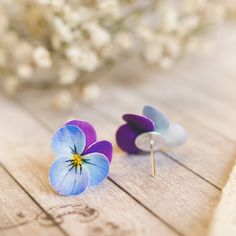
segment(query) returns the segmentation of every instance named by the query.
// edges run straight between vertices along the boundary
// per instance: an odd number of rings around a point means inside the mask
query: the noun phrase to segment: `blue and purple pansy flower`
[[[180,145],[184,143],[187,138],[187,134],[184,128],[178,124],[170,122],[166,115],[159,111],[153,107],[149,106],[145,106],[143,110],[143,116],[132,114],[127,114],[123,115],[123,119],[126,123],[118,128],[116,134],[116,138],[118,146],[124,151],[131,154],[136,154],[143,151],[137,147],[136,142],[137,137],[142,134],[151,132],[155,132],[163,138],[166,147],[175,147]]]
[[[109,173],[109,169],[112,158],[112,144],[107,141],[97,141],[96,132],[92,125],[85,121],[73,120],[66,123],[65,126],[56,131],[52,138],[51,147],[57,159],[51,165],[49,173],[49,178],[51,186],[58,192],[63,195],[78,195],[84,193],[88,187],[98,185],[104,180],[105,180]]]

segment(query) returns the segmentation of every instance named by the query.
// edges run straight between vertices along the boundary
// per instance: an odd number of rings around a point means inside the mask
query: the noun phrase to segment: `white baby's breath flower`
[[[146,45],[146,46],[144,50],[144,55],[143,53],[144,58],[148,63],[153,64],[159,62],[161,58],[163,53],[163,49],[159,44],[155,43],[153,43]]]
[[[175,30],[177,28],[178,24],[178,16],[175,8],[166,5],[163,9],[163,12],[161,12],[161,29],[166,32],[171,32]]]
[[[63,110],[69,107],[72,103],[73,102],[72,95],[69,91],[65,90],[58,92],[54,98],[53,100],[53,104],[57,109],[62,110]]]
[[[73,65],[82,70],[88,71],[91,72],[97,69],[99,62],[98,56],[91,50],[87,48],[73,47],[72,47],[67,50],[66,54],[69,59]]]
[[[15,50],[13,51],[14,55],[14,59],[15,59],[17,63],[23,63],[21,62],[30,63],[32,59],[33,48],[32,46],[29,42],[25,41],[21,41],[23,42],[18,42],[18,44],[13,46],[15,47]]]
[[[18,74],[20,78],[25,79],[26,79],[26,80],[31,78],[33,74],[33,70],[31,66],[27,64],[20,64],[19,66],[18,64],[17,70],[17,74]]]
[[[167,53],[171,56],[175,58],[179,56],[181,52],[181,48],[179,43],[175,38],[171,37],[169,37],[167,41],[166,39],[165,45]]]
[[[38,67],[46,68],[50,68],[52,65],[51,57],[49,51],[44,47],[40,46],[36,48],[33,53],[33,57],[34,61]]]
[[[51,1],[52,0],[37,0],[39,4],[45,5],[49,5]]]
[[[78,7],[77,8],[73,8],[73,6],[67,5],[63,7],[63,18],[67,24],[71,26],[71,27],[75,27],[79,25],[83,22],[87,22],[88,21],[93,17],[96,17],[94,16],[96,12],[95,9],[93,9],[86,7],[78,5]]]
[[[119,4],[119,1],[117,0],[97,0],[98,7],[103,13],[104,14],[109,15],[115,18],[119,18],[121,16],[121,12]]]
[[[81,23],[83,18],[79,13],[78,10],[75,10],[71,7],[73,6],[66,5],[63,10],[63,18],[67,24],[71,27],[75,26]]]
[[[106,44],[107,44],[111,41],[111,37],[107,30],[106,30],[94,22],[92,22],[85,24],[83,27],[89,34],[92,45],[96,48],[100,48]]]
[[[59,83],[63,85],[73,84],[72,83],[77,79],[79,75],[79,71],[75,67],[68,65],[64,65],[59,68]]]
[[[93,84],[89,84],[83,87],[82,92],[82,97],[83,101],[87,103],[91,103],[95,101],[99,96],[101,92],[99,87],[96,84],[92,83]]]
[[[172,66],[174,61],[173,60],[172,58],[168,57],[163,57],[159,62],[160,67],[163,69],[168,69]]]
[[[56,9],[62,9],[65,3],[65,0],[37,0],[39,4],[44,5],[48,5]]]
[[[57,9],[62,9],[64,7],[65,1],[66,0],[52,0],[50,1],[52,6]]]
[[[53,22],[55,29],[55,31],[59,34],[63,41],[67,42],[71,42],[73,39],[73,35],[71,30],[68,25],[65,24],[61,18],[57,17],[55,17],[54,19],[53,17]]]
[[[38,3],[43,5],[47,5],[51,4],[52,0],[37,0]]]
[[[131,34],[126,32],[121,32],[117,34],[115,39],[115,43],[121,48],[126,50],[130,50],[134,45],[134,40]]]
[[[14,93],[19,84],[29,82],[36,85],[41,84],[61,84],[63,87],[80,81],[79,73],[85,74],[94,72],[100,67],[106,66],[110,62],[116,62],[127,54],[142,55],[148,63],[156,64],[163,68],[168,68],[184,53],[194,48],[198,51],[204,51],[204,48],[198,46],[204,44],[196,41],[191,43],[191,39],[204,27],[222,21],[224,16],[226,1],[204,0],[159,1],[129,0],[122,1],[116,0],[33,0],[0,0],[0,67],[4,74],[11,75],[4,86],[9,93]],[[66,107],[71,105],[72,95],[63,91],[58,96],[58,107]],[[93,100],[97,93],[96,86],[84,88],[84,100]],[[230,9],[231,15],[234,12]],[[29,81],[31,77],[35,79]]]
[[[195,14],[192,14],[192,15],[184,17],[181,21],[179,26],[178,29],[178,35],[182,37],[183,37],[189,34],[190,33],[199,26],[200,22],[199,16]]]
[[[155,36],[155,34],[151,29],[147,27],[141,26],[142,27],[137,27],[136,32],[137,35],[146,42],[149,42],[153,40]]]

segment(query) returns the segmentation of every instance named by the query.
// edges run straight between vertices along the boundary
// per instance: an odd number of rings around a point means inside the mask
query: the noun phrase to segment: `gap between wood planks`
[[[166,221],[149,208],[146,206],[134,196],[125,189],[120,185],[117,183],[110,177],[108,177],[109,182],[110,181],[120,189],[124,192],[136,202],[140,205],[151,214],[158,219],[165,225],[174,232],[178,235],[182,236],[186,236],[184,234],[179,231]],[[33,112],[21,102],[17,100],[13,99],[12,100],[16,103],[23,109],[33,117],[49,132],[54,132],[54,130],[42,120]],[[21,184],[12,176],[13,179],[21,186],[23,190],[27,193],[27,192]],[[29,195],[31,198],[33,200],[38,204],[33,197]],[[10,174],[6,168],[4,167],[9,174]],[[40,208],[42,207],[39,204]],[[51,219],[51,216],[50,217]]]
[[[143,99],[143,96],[141,100],[137,94],[143,94],[151,100],[151,104],[153,102],[157,105],[161,105],[161,107],[167,107],[170,114],[173,110],[174,111],[172,115],[177,116],[183,123],[189,120],[194,121],[194,126],[199,126],[202,130],[207,136],[209,140],[207,141],[212,144],[213,144],[211,140],[211,142],[208,141],[213,138],[216,142],[221,141],[229,141],[225,146],[225,150],[229,151],[228,155],[233,156],[228,159],[227,166],[225,165],[225,173],[229,173],[232,166],[233,162],[232,163],[232,158],[235,154],[231,153],[234,146],[234,142],[229,138],[221,133],[220,133],[211,127],[209,128],[205,123],[198,119],[195,118],[199,116],[192,116],[191,114],[187,113],[182,109],[172,104],[170,106],[170,100],[168,103],[165,98],[163,100],[164,94],[162,98],[162,96],[156,96],[149,91],[142,88],[137,86],[134,88],[129,88],[118,85],[117,84],[116,89],[116,90],[112,92],[112,97],[117,99],[117,95],[119,95],[120,100],[121,99],[120,103],[124,102],[123,103],[123,105],[126,106],[126,110],[130,110],[132,106],[127,106],[126,104],[127,102],[122,101],[123,97],[127,98],[124,100],[129,100],[129,103],[135,102],[136,103],[141,104],[148,99]],[[208,179],[209,178],[213,178],[213,176],[209,176],[207,177],[202,177],[209,181],[220,189],[224,184],[226,180],[225,177],[221,176],[221,178],[214,183]],[[93,108],[97,110],[97,112],[103,111],[106,116],[108,114],[107,109],[98,109],[95,107]],[[113,119],[117,120],[117,116],[111,116],[113,121]],[[171,157],[177,161],[176,157],[170,155]],[[195,131],[191,129],[194,128],[191,124],[190,126],[191,130],[195,132]],[[199,172],[193,170],[193,169],[188,166],[191,170],[197,173]],[[204,145],[204,143],[200,141],[198,144]],[[157,104],[153,101],[157,101],[158,100],[159,101]],[[200,134],[198,130],[195,134]],[[217,169],[215,173],[219,173]],[[178,115],[178,113],[181,113],[181,116]],[[181,117],[186,117],[187,119],[183,118]],[[120,92],[121,90],[122,88],[122,93]],[[208,149],[209,154],[211,154]],[[215,110],[213,109],[212,113]],[[230,165],[230,169],[228,166],[229,165]],[[188,121],[187,124],[189,127],[188,123]],[[223,160],[220,159],[222,162]],[[168,152],[167,155],[169,155]]]
[[[197,121],[202,124],[202,126],[206,127],[207,129],[211,130],[217,134],[223,137],[230,142],[233,143],[236,141],[236,139],[235,139],[230,135],[225,134],[225,132],[223,132],[220,130],[219,130],[214,126],[212,126],[208,124],[206,124],[206,122],[201,119],[198,119]],[[196,116],[188,112],[186,112],[186,110],[175,104],[170,105],[162,99],[161,102],[166,105],[177,109],[181,111],[181,113],[185,114],[195,120],[197,119],[195,118]],[[140,87],[137,86],[136,89],[144,94],[149,98],[153,100],[154,99],[160,99],[160,96],[157,97],[157,95],[152,93],[147,92]],[[193,88],[190,82],[187,87],[184,89],[189,89],[189,88],[193,91],[195,91],[195,88]],[[207,97],[203,92],[201,92],[199,97],[201,96],[204,98],[209,99],[208,95]],[[186,86],[183,82],[181,84],[182,88]],[[200,116],[201,116],[201,114],[197,114]],[[232,105],[232,109],[233,111],[233,107]],[[178,88],[179,87],[175,88],[178,89]],[[203,103],[202,103],[203,105],[205,104]],[[223,130],[225,130],[224,128]]]
[[[146,211],[146,209],[141,206],[139,208],[139,204],[131,198],[128,196],[126,200],[128,203],[128,204],[132,203],[133,205],[137,207],[136,212],[142,213],[142,215],[146,216],[149,221],[153,219],[152,223],[151,223],[147,225],[152,226],[152,228],[156,229],[157,227],[162,229],[162,227],[159,227],[163,225],[163,230],[160,231],[164,232],[168,232],[169,234],[166,235],[172,234],[170,235],[176,235],[176,234],[180,235],[184,235],[177,230],[174,230],[174,227],[170,226],[170,228],[167,222],[167,225],[163,224],[166,221],[162,222],[158,219],[158,220],[154,222],[155,216],[153,218],[153,214],[149,214],[151,213],[148,211]],[[14,100],[13,99],[12,105],[13,105],[13,109],[9,114],[11,114],[12,111],[14,112],[15,107],[16,107],[16,113],[15,115],[22,113],[22,117],[20,116],[22,120],[22,118],[28,120],[25,118],[29,117],[32,120],[33,127],[38,124],[40,124],[39,128],[45,126],[42,126],[41,122],[38,121],[38,118],[36,121],[34,116],[33,118],[31,113],[30,116],[28,116],[29,114],[28,110],[27,112],[22,112],[22,109],[25,111],[22,106]],[[44,132],[39,132],[39,134],[43,134],[45,132],[49,132],[51,133],[49,128],[45,129],[43,127],[42,131]],[[24,184],[24,180],[22,185],[24,188],[26,192],[27,190],[27,185]],[[126,196],[127,194],[123,191],[117,191],[123,194],[120,195],[122,196]],[[133,213],[134,213],[132,209],[128,215],[129,218]],[[114,190],[115,189],[120,189],[112,183],[113,186],[115,186]],[[33,198],[34,200],[34,201],[38,202],[38,199]],[[18,126],[22,127],[21,126],[20,124],[24,124],[22,123],[18,123]],[[137,222],[138,224],[140,219],[138,221],[134,221],[133,223]],[[8,166],[11,170],[11,164],[9,167],[7,164],[7,168]],[[15,106],[14,105],[15,102],[18,106]],[[27,175],[30,177],[31,174]],[[31,147],[32,149],[32,145],[28,147]],[[121,208],[121,209],[125,210],[122,207]],[[91,198],[86,200],[88,200],[90,199],[91,202]],[[33,144],[34,145],[35,145],[34,141]],[[33,157],[33,159],[31,161],[35,159]],[[39,197],[39,201],[40,203],[40,199]],[[116,205],[118,205],[118,206],[122,203]],[[139,217],[141,216],[139,213]],[[27,160],[27,159],[28,158],[24,159]],[[21,172],[17,173],[20,174],[20,173]],[[40,174],[40,173],[41,172],[37,173]],[[72,201],[72,199],[69,200]],[[117,208],[114,209],[118,210],[117,209]],[[21,131],[20,134],[21,136]],[[38,189],[36,192],[37,193]],[[7,118],[6,116],[5,118]],[[23,122],[23,120],[21,121]],[[23,168],[22,170],[24,170]],[[68,197],[67,199],[69,199]],[[147,214],[145,213],[147,212]],[[138,229],[140,229],[139,227]],[[20,108],[19,106],[20,105]],[[112,197],[112,194],[111,195]],[[127,201],[128,200],[130,201]],[[136,204],[133,204],[134,203]],[[66,225],[65,226],[66,228]],[[154,226],[156,227],[153,227]],[[170,230],[167,230],[168,229]],[[172,233],[173,231],[173,234]]]
[[[202,176],[198,173],[192,169],[181,162],[174,158],[170,155],[167,153],[163,151],[159,151],[162,153],[167,157],[173,161],[184,167],[186,169],[194,174],[203,180],[211,185],[218,190],[221,191],[221,187],[218,186]],[[97,107],[92,108],[94,109],[104,117],[109,117],[111,121],[115,121],[116,122],[112,122],[116,125],[120,125],[118,118],[113,116],[109,113],[99,109],[97,109]],[[166,104],[164,104],[168,106],[170,105]]]
[[[163,151],[158,151],[161,153],[165,155],[166,157],[180,165],[192,173],[200,178],[204,181],[211,185],[212,186],[216,189],[220,191],[221,191],[221,188],[208,180],[190,168],[174,158],[170,155],[167,153]],[[113,119],[115,118],[108,113],[102,113],[104,112],[100,110],[95,108],[97,112],[101,114],[102,116],[106,117],[110,117],[111,120],[115,120]],[[114,123],[117,125],[119,125],[118,119],[117,122]]]
[[[40,104],[36,103],[36,107],[30,102],[29,101],[29,104],[27,100],[24,101],[23,99],[23,103],[25,107],[28,107],[28,111],[29,109],[32,113],[33,114],[37,114],[37,117],[43,122],[47,124],[49,123],[50,125],[50,127],[54,127],[55,128],[53,125],[53,123],[50,124],[50,120],[55,120],[57,123],[59,119],[61,124],[63,122],[63,118],[58,119],[53,118],[53,115],[48,117],[49,118],[48,121],[44,118],[47,116],[47,112],[45,110],[45,114]],[[187,172],[189,172],[194,173],[191,171],[193,171],[199,175],[197,171],[192,170],[190,167],[185,165],[185,168],[183,169],[189,168]],[[176,161],[178,161],[172,159],[171,162],[174,162],[180,166],[184,167],[180,164],[182,162],[177,163]],[[102,116],[107,118],[108,116],[106,111]],[[112,119],[105,119],[106,121],[110,120],[114,121],[115,117],[112,117]],[[88,118],[91,117],[87,114],[86,114],[84,118]],[[127,111],[127,105],[126,107],[123,103],[123,109],[125,108]],[[87,113],[85,108],[80,111],[85,111],[85,113]],[[113,122],[113,127],[116,127],[118,123],[118,121],[116,125],[115,126]],[[95,109],[97,108],[92,106],[91,109]],[[212,138],[212,136],[210,134],[208,138]],[[125,92],[124,95],[125,98],[127,94]],[[117,114],[116,114],[116,118],[118,117],[121,115],[117,116]],[[102,128],[104,124],[100,125]],[[37,109],[39,109],[39,112],[37,112]],[[113,110],[118,108],[117,107],[112,110],[115,111]],[[98,110],[100,111],[100,106]],[[139,101],[136,102],[139,104]],[[90,115],[93,116],[93,113]],[[38,108],[37,106],[38,104],[39,106]],[[200,151],[204,151],[203,149]],[[206,182],[207,181],[202,181],[204,182]],[[194,174],[195,176],[197,175],[195,174]],[[79,107],[82,108],[84,107]],[[201,191],[200,188],[199,190]],[[158,212],[158,207],[157,210]],[[114,90],[113,92],[115,92]],[[200,165],[199,167],[201,167]],[[200,179],[202,180],[202,178]],[[114,98],[113,99],[114,101]],[[122,105],[122,102],[121,103]],[[119,111],[119,108],[118,109]],[[128,109],[129,111],[129,108]],[[35,112],[32,112],[33,111]],[[112,114],[112,111],[111,112]]]
[[[28,112],[26,113],[30,113],[30,115],[34,117],[39,123],[40,121],[40,124],[44,126],[47,130],[52,130],[48,124],[47,126],[47,122],[46,124],[41,118],[38,117],[41,117],[35,114],[37,113],[30,111],[32,110],[20,102],[16,101],[14,102],[18,103],[21,107],[22,108]],[[109,114],[105,113],[104,112],[103,117],[107,117],[107,115]],[[110,119],[113,121],[114,119],[115,118]],[[137,200],[139,201],[138,198]],[[144,207],[146,207],[145,205]],[[149,207],[148,209],[150,209]],[[132,197],[132,194],[131,195]]]
[[[69,236],[70,235],[66,233],[63,228],[60,227],[60,226],[48,212],[41,206],[39,202],[37,202],[29,192],[27,192],[23,185],[12,175],[4,165],[0,162],[0,165],[2,168],[11,178],[23,191],[38,207],[51,221],[55,227],[57,227],[63,235]]]
[[[212,184],[216,186],[215,187],[220,189],[220,187],[212,183],[205,178],[198,174],[198,173],[174,158],[167,153],[163,153],[173,161],[182,166],[189,171],[193,173],[206,182],[207,182],[212,185]],[[225,137],[226,139],[231,141],[232,143],[232,139],[229,138],[217,130],[216,130],[211,127],[205,125],[205,123],[200,120],[199,123],[201,123],[206,127],[209,129],[213,130],[216,133],[220,134],[220,135]],[[31,116],[32,115],[39,120],[40,120],[41,125],[42,123],[43,125],[44,121],[39,119],[38,118],[35,114],[34,116],[34,112],[31,112]],[[104,113],[102,114],[105,118],[106,117],[110,114]],[[145,95],[150,97],[151,98],[156,98],[153,96],[149,96],[150,95],[148,94]],[[98,108],[97,111],[98,113],[99,111],[101,115],[101,111]],[[47,127],[51,130],[49,126],[45,123],[46,127]],[[114,118],[110,120],[112,120],[115,118],[113,117]],[[164,102],[163,102],[164,104],[166,103]],[[118,124],[118,123],[119,122],[115,123]],[[129,194],[129,192],[126,193]],[[96,109],[95,107],[94,109]],[[180,109],[181,111],[181,108]],[[183,112],[184,114],[184,111]]]
[[[223,189],[219,186],[213,183],[199,174],[195,171],[190,168],[179,161],[167,153],[163,151],[160,151],[169,158],[170,158],[174,161],[181,165],[196,175],[200,178],[207,182],[213,186],[220,191]],[[227,136],[223,133],[222,133],[215,129],[206,125],[205,123],[200,120],[196,120],[195,116],[192,116],[192,119],[196,122],[198,122],[202,124],[205,128],[209,129],[218,135],[221,136],[228,141],[233,144],[234,144],[235,140]],[[169,107],[172,107],[178,110],[181,110],[179,111],[187,116],[189,116],[190,115],[183,110],[181,108],[177,107],[174,105],[168,105],[170,104],[164,101],[161,101],[163,104]],[[146,96],[153,100],[154,99],[156,99],[154,95],[149,93],[146,93],[139,87],[136,88],[141,92],[145,93],[145,97]],[[96,111],[100,112],[99,110]],[[108,115],[110,114],[105,114]],[[113,118],[114,120],[114,117]]]
[[[222,190],[221,188],[202,176],[198,173],[187,166],[174,158],[170,155],[164,151],[158,151],[167,157],[168,158],[180,165],[200,178],[212,186],[216,189],[220,191]],[[39,122],[48,130],[51,132],[53,132],[53,129],[48,125],[27,107],[23,104],[20,102],[15,100],[15,102],[16,102],[29,113]],[[111,113],[106,113],[98,109],[97,108],[97,107],[92,108],[94,109],[104,117],[110,117],[110,120],[115,120],[115,122],[112,123],[119,126],[119,123],[118,118],[116,121],[115,119],[114,117],[109,114]],[[117,184],[121,189],[122,187]],[[112,181],[115,183],[115,182],[113,179]]]
[[[50,126],[41,119],[43,118],[40,118],[40,116],[35,115],[35,112],[32,112],[31,108],[28,108],[28,107],[23,104],[25,103],[17,102],[20,103],[21,107],[22,107],[36,119],[42,124],[43,124],[46,129],[51,131],[52,129],[53,128],[49,127]],[[150,210],[152,211],[151,209],[143,204],[143,207],[147,208],[150,212]],[[126,193],[130,195],[134,198],[134,196],[128,192],[126,190]],[[141,201],[135,198],[137,202],[138,200],[139,204]],[[119,187],[120,186],[122,189],[124,187],[122,187],[117,183]],[[187,170],[190,172],[192,171]],[[155,211],[154,214],[156,215]],[[165,219],[164,222],[166,222]],[[179,232],[178,229],[177,232]],[[175,160],[174,162],[176,163]],[[173,161],[172,159],[171,161]],[[168,225],[168,222],[167,223]]]
[[[185,115],[189,117],[201,124],[208,129],[223,137],[232,143],[236,142],[236,139],[224,132],[222,132],[222,129],[218,130],[215,126],[211,126],[200,118],[196,119],[196,117],[201,117],[201,114],[193,115],[182,108],[183,102],[179,104],[172,103],[172,104],[168,103],[168,88],[172,87],[171,91],[172,99],[175,103],[178,96],[178,92],[177,95],[172,91],[178,91],[181,89],[182,93],[184,93],[190,89],[193,92],[197,95],[197,99],[202,96],[206,100],[210,98],[214,103],[211,104],[211,106],[218,105],[215,100],[213,101],[214,97],[206,96],[205,91],[213,95],[211,90],[206,88],[206,85],[204,91],[201,89],[204,88],[204,85],[197,83],[193,80],[189,81],[185,78],[177,81],[173,84],[173,77],[171,80],[169,77],[165,78],[165,77],[160,80],[156,80],[152,75],[147,84],[133,84],[126,80],[127,86],[123,86],[119,84],[116,85],[117,89],[122,88],[127,94],[127,90],[133,92],[134,90],[139,94],[144,95],[152,100],[160,100],[165,106],[172,107],[178,110]],[[218,98],[221,104],[232,105],[230,110],[234,112],[233,107],[234,109],[234,104],[230,104],[226,98],[225,104],[223,100]],[[152,84],[152,87],[156,87],[159,88],[158,93],[154,90],[150,89],[149,84]],[[195,82],[200,90],[196,91],[195,86],[190,82]],[[206,107],[205,103],[201,102],[201,106]],[[195,100],[193,100],[193,105],[197,104]],[[232,84],[232,88],[236,85]],[[191,98],[192,93],[188,98]],[[208,102],[207,106],[210,103]],[[235,81],[230,81],[233,82]]]

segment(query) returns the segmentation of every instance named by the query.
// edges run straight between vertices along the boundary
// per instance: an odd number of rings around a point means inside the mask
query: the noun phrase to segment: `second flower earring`
[[[155,176],[156,172],[155,163],[154,152],[164,146],[171,147],[175,147],[180,145],[184,143],[187,138],[187,134],[184,128],[178,124],[170,122],[166,115],[154,108],[150,106],[145,106],[143,110],[143,116],[132,114],[127,114],[123,115],[123,118],[126,123],[118,128],[116,135],[117,145],[124,151],[131,154],[136,154],[142,151],[149,151],[151,159],[152,167],[152,176]]]

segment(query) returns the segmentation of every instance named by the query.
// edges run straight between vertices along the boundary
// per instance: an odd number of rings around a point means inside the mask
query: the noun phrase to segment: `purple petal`
[[[68,122],[64,125],[73,125],[78,127],[84,132],[86,139],[86,144],[85,148],[89,147],[92,143],[96,142],[96,132],[93,126],[89,123],[85,121],[76,120],[72,120]]]
[[[117,131],[116,135],[117,143],[121,149],[128,153],[135,153],[133,154],[140,152],[140,149],[137,148],[135,144],[135,140],[137,136],[145,132],[155,131],[154,130],[154,124],[150,119],[143,116],[136,115],[132,114],[127,114],[123,116],[123,119],[129,124],[122,125]]]
[[[129,124],[133,126],[134,126],[134,128],[142,133],[143,132],[145,132],[154,131],[155,127],[154,128],[154,123],[149,118],[142,116],[131,114],[125,114],[124,116],[123,114],[123,119]]]
[[[94,143],[85,150],[83,154],[84,155],[91,153],[94,153],[95,152],[104,154],[108,159],[111,164],[112,156],[112,144],[109,142],[104,140],[102,141],[98,141]]]
[[[135,142],[136,137],[140,134],[143,133],[139,131],[132,126],[128,124],[126,124],[121,126],[120,126],[116,133],[116,138],[118,146],[124,151],[128,153],[132,153],[135,154],[140,152],[140,150],[136,147]]]

